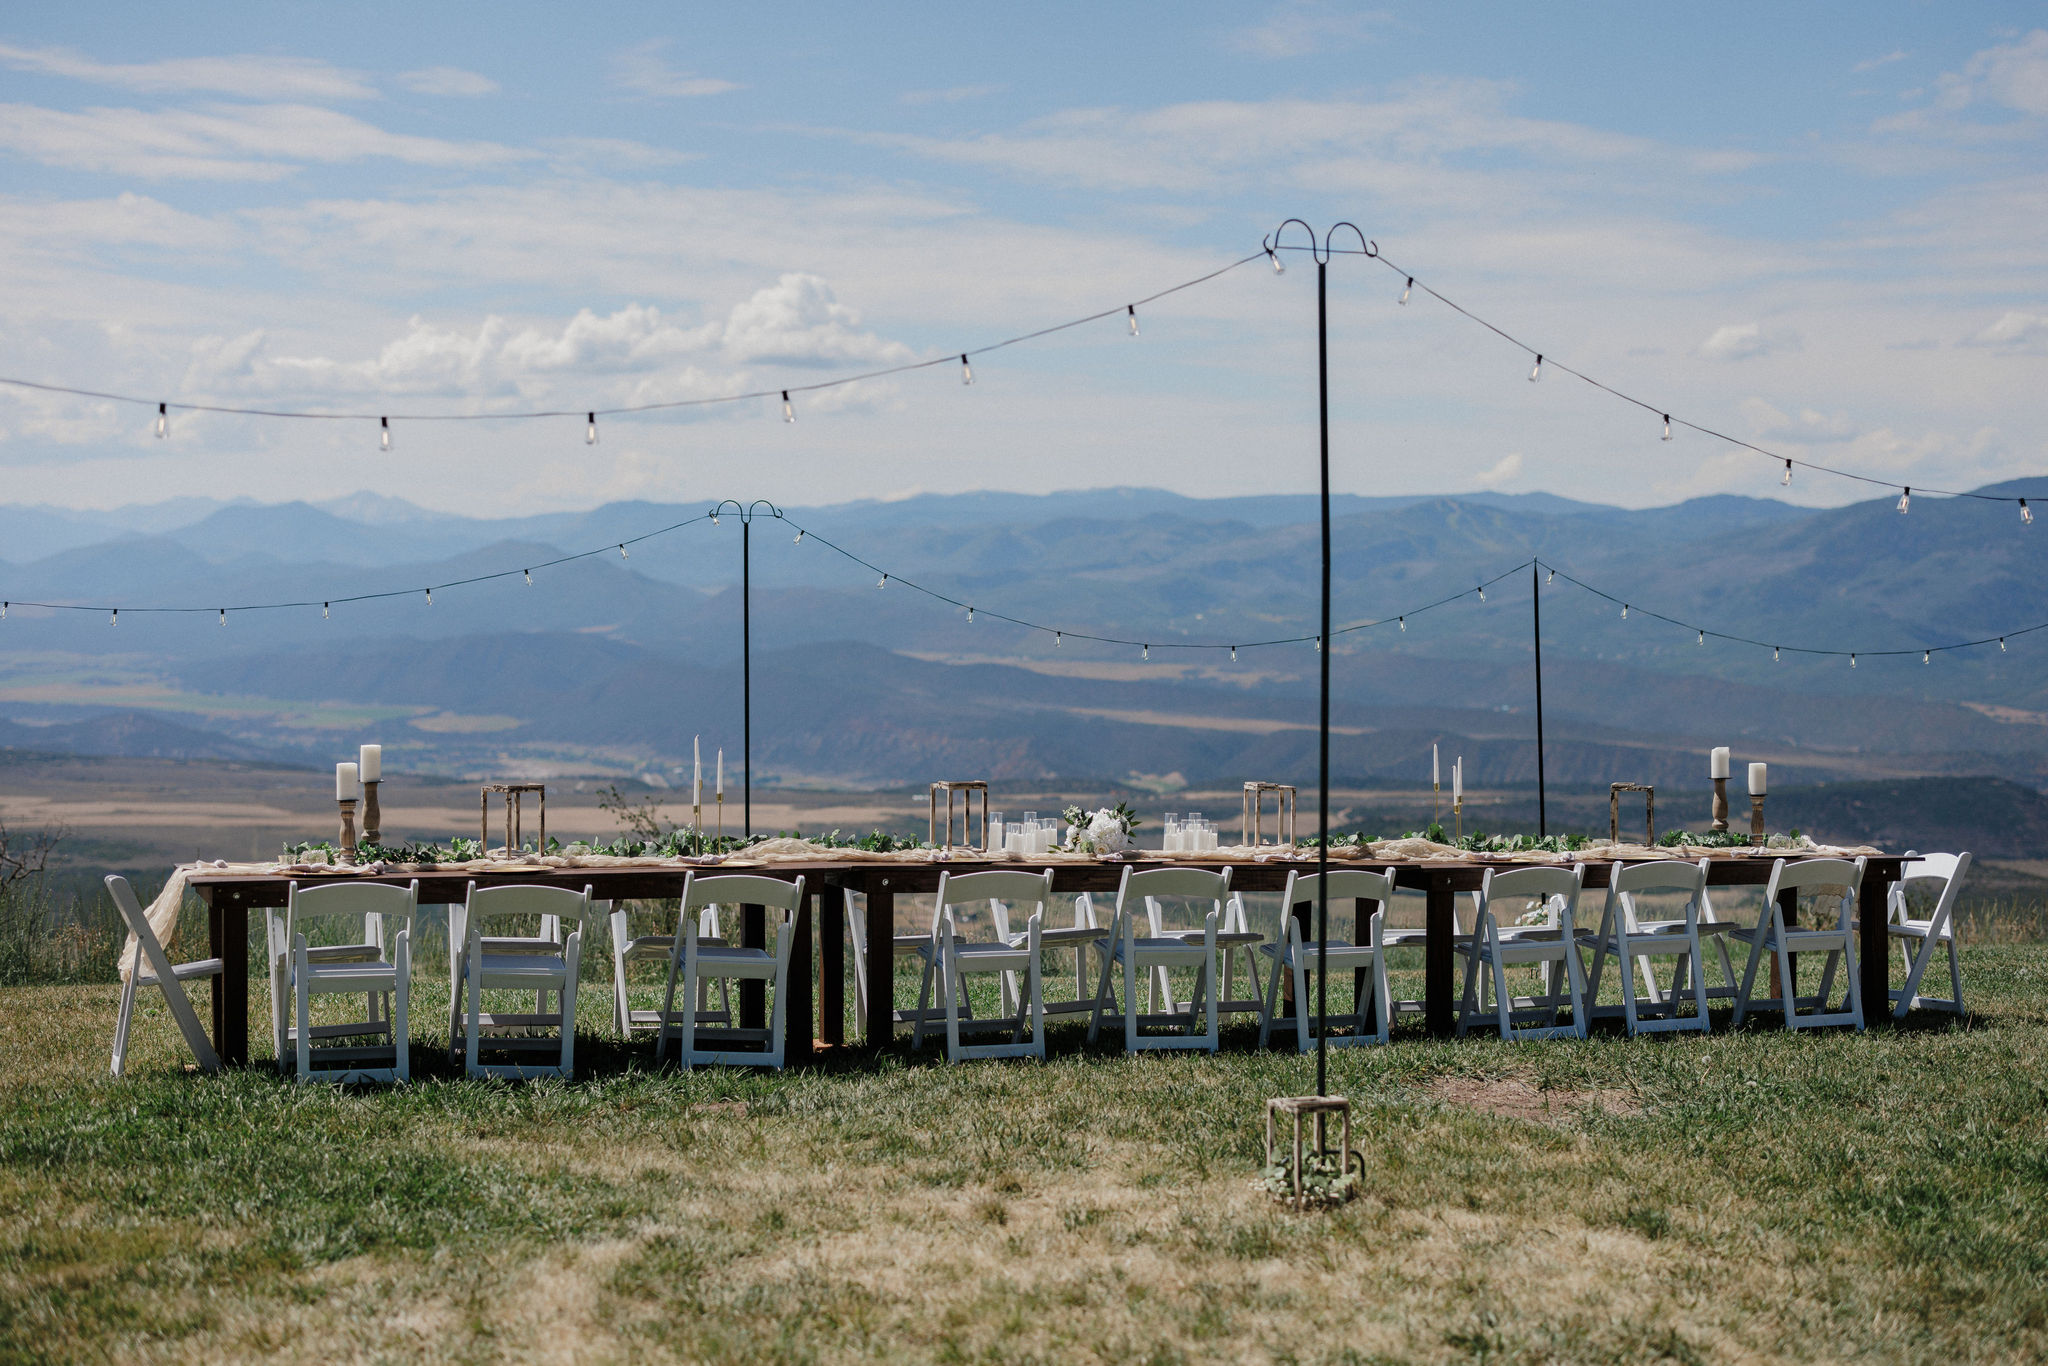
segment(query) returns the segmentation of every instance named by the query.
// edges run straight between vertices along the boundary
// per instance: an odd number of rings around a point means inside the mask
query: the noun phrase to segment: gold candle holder
[[[690,828],[693,850],[695,854],[700,855],[704,852],[702,834],[702,814],[701,793],[693,802],[692,816]]]
[[[355,822],[356,818],[357,800],[352,798],[338,800],[340,829],[339,838],[339,861],[353,864],[357,839]]]
[[[1728,830],[1728,807],[1727,786],[1728,780],[1725,776],[1712,779],[1714,790],[1711,830],[1715,832],[1724,833]]]
[[[373,844],[381,842],[381,814],[379,800],[379,780],[368,780],[361,784],[363,792],[362,840]]]
[[[1752,794],[1750,798],[1751,806],[1751,829],[1748,842],[1753,846],[1762,847],[1767,843],[1764,820],[1764,794]]]
[[[722,842],[723,836],[723,795],[720,791],[715,798],[716,807],[717,839]]]
[[[1453,845],[1460,845],[1462,841],[1462,796],[1455,796],[1453,804],[1455,831]]]
[[[1441,787],[1440,781],[1433,781],[1432,808],[1431,826],[1437,826],[1440,822],[1440,809]]]

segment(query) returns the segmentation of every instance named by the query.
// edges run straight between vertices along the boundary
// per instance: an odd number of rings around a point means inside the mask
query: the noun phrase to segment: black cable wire
[[[1375,246],[1368,250],[1330,248],[1333,254],[1361,255],[1377,261],[1404,280],[1404,288],[1422,288],[1426,294],[1547,366],[1577,378],[1591,386],[1670,423],[1757,454],[1784,465],[1813,470],[1883,488],[2024,505],[2026,497],[1951,490],[1886,480],[1787,455],[1679,416],[1662,406],[1643,400],[1555,359],[1555,354],[1537,348],[1453,300],[1380,253]],[[1274,244],[1274,250],[1307,251],[1307,247]]]
[[[952,350],[941,356],[845,376],[733,394],[614,407],[580,407],[500,413],[325,412],[252,408],[154,399],[0,376],[0,384],[39,391],[180,411],[259,417],[332,421],[394,421],[419,422],[504,421],[557,418],[619,416],[755,400],[828,389],[953,363],[1108,318],[1133,314],[1134,309],[1207,282],[1267,255],[1262,249],[1204,274],[1108,309],[967,350]]]

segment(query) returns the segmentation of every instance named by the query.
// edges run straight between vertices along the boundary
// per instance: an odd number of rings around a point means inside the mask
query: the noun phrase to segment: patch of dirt
[[[689,1106],[687,1112],[693,1116],[728,1115],[738,1118],[744,1118],[749,1113],[749,1103],[744,1101],[722,1101],[720,1102],[702,1102]]]
[[[1543,1089],[1520,1079],[1439,1078],[1425,1089],[1437,1101],[1500,1116],[1538,1123],[1559,1123],[1590,1105],[1612,1115],[1638,1115],[1643,1108],[1632,1092],[1619,1089]]]

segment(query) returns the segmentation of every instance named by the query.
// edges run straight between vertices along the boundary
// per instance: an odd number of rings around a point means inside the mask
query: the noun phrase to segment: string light
[[[625,544],[622,543],[617,546],[622,559],[629,559],[629,553]]]
[[[1773,645],[1773,663],[1780,661],[1780,647]]]
[[[1237,662],[1237,646],[1233,644],[1230,648],[1230,658],[1232,662]],[[0,613],[1,616],[5,613]]]
[[[1661,439],[1666,442],[1673,441],[1672,422],[1670,414],[1663,414],[1663,430]]]
[[[1857,655],[1852,652],[1850,656],[1850,667],[1853,669],[1857,667]]]
[[[969,387],[975,382],[967,354],[962,353],[959,358],[962,368],[962,384]]]
[[[167,403],[159,402],[158,411],[154,432],[155,437],[159,439],[167,438],[169,429],[167,409]]]
[[[1144,644],[1142,647],[1142,658],[1149,661],[1149,644]]]
[[[1479,585],[1476,590],[1478,599],[1481,603],[1485,603],[1485,589],[1483,585]]]
[[[0,620],[5,620],[9,603],[0,600]]]
[[[525,569],[521,571],[526,585],[531,586],[532,584],[531,569]]]
[[[1897,503],[1897,511],[1902,515],[1909,513],[1911,493],[1911,486],[1905,486]]]
[[[878,582],[878,589],[886,589],[889,576],[883,572]]]
[[[1055,630],[1055,644],[1056,648],[1060,648],[1063,643],[1063,633]]]
[[[966,621],[970,624],[974,621],[974,609],[971,605],[966,608]]]
[[[1285,267],[1275,250],[1271,247],[1265,247],[1264,249],[1271,263],[1275,276],[1285,274]]]
[[[781,390],[781,398],[784,420],[789,423],[793,423],[795,419],[793,408],[788,390]]]
[[[380,417],[380,451],[389,452],[392,448],[392,440],[388,417]]]
[[[1403,290],[1396,303],[1403,306],[1408,304],[1415,280],[1410,275],[1406,280]]]
[[[1553,568],[1548,571],[1546,581],[1546,585],[1550,584],[1554,584],[1556,576],[1556,570]]]
[[[114,626],[118,624],[118,608],[110,609],[110,626]]]
[[[227,623],[227,613],[225,608],[221,608],[219,614],[219,625],[225,627]]]
[[[1127,305],[1128,331],[1130,336],[1135,337],[1140,335],[1139,325],[1134,304]]]
[[[431,588],[424,589],[427,606],[431,607],[433,603],[433,593]]]
[[[1531,383],[1540,381],[1543,358],[1542,354],[1538,353],[1528,378]]]
[[[1698,639],[1697,643],[1701,646],[1704,646],[1705,642],[1705,633],[1703,629],[1701,629],[1698,634]]]
[[[2021,498],[2018,503],[2022,522],[2030,525],[2033,521],[2033,515],[2025,498]]]
[[[1929,664],[1931,661],[1931,650],[1923,650],[1923,665]]]
[[[1401,616],[1397,618],[1398,627],[1401,633],[1405,633],[1406,629],[1405,622],[1405,616]]]
[[[2001,653],[2007,653],[2006,639],[2002,636],[2000,636],[1998,642]]]
[[[1787,457],[1784,462],[1784,472],[1781,481],[1782,486],[1790,486],[1792,482],[1793,472],[1793,461]]]
[[[323,601],[323,620],[331,618],[331,604]]]
[[[1320,637],[1316,637],[1314,643],[1315,652],[1322,653],[1322,641]]]
[[[587,416],[586,445],[597,445],[599,437],[595,411],[590,411]]]
[[[793,545],[801,545],[805,534],[804,530],[800,528],[793,540]]]
[[[1628,604],[1624,603],[1621,610],[1621,619],[1625,621],[1628,619],[1629,608]]]

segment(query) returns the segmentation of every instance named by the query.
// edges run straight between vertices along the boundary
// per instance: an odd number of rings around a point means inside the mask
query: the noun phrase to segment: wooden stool
[[[1269,1099],[1266,1104],[1265,1166],[1270,1169],[1274,1164],[1275,1116],[1282,1114],[1291,1116],[1293,1124],[1293,1198],[1296,1209],[1303,1209],[1302,1180],[1304,1153],[1302,1120],[1305,1115],[1311,1117],[1314,1131],[1314,1154],[1320,1156],[1326,1154],[1326,1121],[1331,1114],[1342,1115],[1343,1137],[1339,1151],[1340,1173],[1349,1167],[1351,1160],[1351,1118],[1349,1100],[1343,1097],[1306,1096]],[[1358,1168],[1363,1173],[1362,1158]]]

